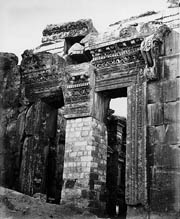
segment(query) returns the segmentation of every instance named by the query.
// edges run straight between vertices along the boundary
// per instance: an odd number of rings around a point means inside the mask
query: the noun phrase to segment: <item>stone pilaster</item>
[[[97,209],[104,209],[105,205],[104,194],[106,178],[107,147],[107,135],[106,126],[101,122],[94,118],[90,116],[89,117],[70,119],[67,120],[66,133],[66,140],[64,162],[64,172],[63,174],[64,184],[62,192],[62,203],[70,203],[76,206],[89,209],[94,212]]]

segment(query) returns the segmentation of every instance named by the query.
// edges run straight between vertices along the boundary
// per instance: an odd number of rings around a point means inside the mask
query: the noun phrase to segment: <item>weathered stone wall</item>
[[[160,81],[156,81],[148,83],[147,98],[148,103],[147,107],[148,113],[148,134],[147,132],[148,140],[147,144],[148,160],[148,175],[149,197],[150,207],[152,212],[160,212],[165,216],[162,218],[171,218],[171,214],[180,212],[180,190],[179,192],[180,184],[180,147],[180,104],[179,100],[180,96],[180,83],[179,76],[180,78],[179,55],[180,50],[179,39],[179,33],[173,30],[165,40],[164,49],[165,47],[164,55],[160,59],[159,74],[160,72]]]
[[[0,86],[0,167],[0,184],[13,189],[18,190],[27,194],[32,195],[38,192],[47,194],[47,201],[52,202],[59,203],[61,194],[64,151],[65,122],[62,111],[57,109],[59,100],[61,106],[63,104],[63,100],[59,98],[54,103],[52,98],[48,101],[46,103],[39,98],[29,101],[25,95],[25,87],[22,81],[23,71],[17,65],[18,59],[14,54],[0,53],[0,82],[2,86]],[[36,73],[38,74],[38,69]]]
[[[17,65],[18,59],[14,54],[8,53],[0,53],[0,184],[6,186],[10,188],[14,188],[17,183],[17,174],[18,176],[17,169],[18,169],[19,145],[16,138],[16,128],[17,118],[19,111],[18,107],[19,107],[20,81],[20,77],[19,70]]]
[[[107,146],[107,134],[105,125],[101,122],[92,117],[86,117],[84,118],[68,119],[66,129],[66,139],[64,167],[63,180],[64,178],[64,185],[62,193],[62,202],[69,202],[74,204],[80,207],[86,208],[90,208],[96,210],[105,207],[103,197],[103,190],[105,189],[106,175]]]
[[[21,144],[22,149],[21,155],[20,178],[20,190],[26,194],[32,195],[37,192],[46,193],[46,184],[48,180],[46,177],[49,175],[46,172],[48,156],[49,152],[50,154],[51,147],[55,147],[55,141],[57,122],[57,109],[54,109],[43,102],[39,100],[35,103],[31,105],[24,111],[19,115],[20,124],[21,124],[19,132],[22,133]]]
[[[47,104],[40,100],[28,106],[19,115],[17,121],[17,131],[18,135],[16,137],[19,141],[20,152],[19,159],[19,184],[18,189],[22,192],[26,194],[32,195],[36,193],[42,193],[47,195],[47,202],[59,203],[61,194],[62,182],[63,163],[64,157],[64,148],[65,122],[61,111]]]

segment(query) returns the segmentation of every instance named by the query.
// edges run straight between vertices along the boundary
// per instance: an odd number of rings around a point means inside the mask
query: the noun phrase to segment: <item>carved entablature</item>
[[[166,34],[169,33],[169,28],[161,22],[155,21],[151,21],[146,23],[139,23],[129,24],[129,26],[124,26],[116,27],[115,31],[111,33],[104,33],[104,35],[94,38],[96,37],[90,39],[90,50],[93,57],[92,63],[96,68],[96,90],[101,90],[101,86],[108,87],[108,84],[115,84],[117,80],[130,77],[136,76],[140,71],[144,70],[144,74],[147,78],[147,80],[157,79],[157,66],[158,58],[160,54],[161,45]]]
[[[110,77],[114,76],[113,75],[109,75],[109,71],[113,71],[115,74],[117,70],[121,74],[129,72],[131,69],[138,68],[144,64],[144,59],[143,61],[142,56],[140,51],[140,47],[141,39],[133,39],[133,40],[125,42],[121,42],[110,45],[100,48],[92,50],[91,49],[91,53],[93,57],[92,63],[96,68],[98,73],[97,75],[97,79],[102,79]]]
[[[31,101],[33,101],[37,98],[43,98],[48,100],[52,102],[53,98],[57,101],[61,101],[62,103],[59,105],[63,104],[63,103],[62,89],[61,89],[64,79],[65,60],[57,55],[56,54],[52,54],[45,52],[35,54],[30,50],[31,51],[27,50],[23,53],[22,58],[21,66],[20,66],[22,78],[25,88],[25,94],[27,98]]]
[[[82,64],[74,65],[70,65],[66,67],[65,71],[66,77],[66,83],[64,87],[64,91],[65,109],[65,117],[68,118],[76,117],[81,116],[82,118],[83,114],[85,116],[90,114],[91,108],[90,106],[91,104],[92,87],[90,73],[89,66],[91,65],[88,63],[84,63]]]
[[[95,67],[96,79],[96,90],[99,91],[102,89],[106,87],[115,85],[119,79],[123,84],[123,80],[128,81],[127,77],[128,78],[136,77],[136,76],[140,70],[141,69],[143,69],[145,65],[143,57],[140,50],[140,47],[142,40],[141,38],[138,38],[122,42],[118,42],[114,44],[91,50],[91,53],[93,57],[92,63]]]
[[[158,66],[159,56],[162,55],[161,52],[161,48],[163,43],[164,37],[168,35],[170,31],[169,27],[163,24],[164,25],[160,25],[158,29],[157,29],[155,33],[145,38],[143,42],[141,44],[141,52],[143,57],[145,61],[146,66],[145,67],[144,72],[146,76],[147,80],[155,80],[159,79],[158,68]]]

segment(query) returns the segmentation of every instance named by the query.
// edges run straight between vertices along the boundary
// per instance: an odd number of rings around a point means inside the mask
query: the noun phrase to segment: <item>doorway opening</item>
[[[127,88],[123,88],[114,90],[108,92],[109,104],[106,116],[106,121],[108,136],[108,142],[107,165],[107,175],[106,182],[107,194],[108,194],[107,198],[106,209],[109,216],[126,216],[126,212],[127,208],[125,201],[125,178],[126,156],[126,139],[127,105]]]

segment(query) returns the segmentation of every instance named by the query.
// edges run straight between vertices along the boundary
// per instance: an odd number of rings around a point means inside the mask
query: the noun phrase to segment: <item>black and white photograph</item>
[[[180,219],[180,5],[179,0],[0,0],[0,160],[0,219]]]

